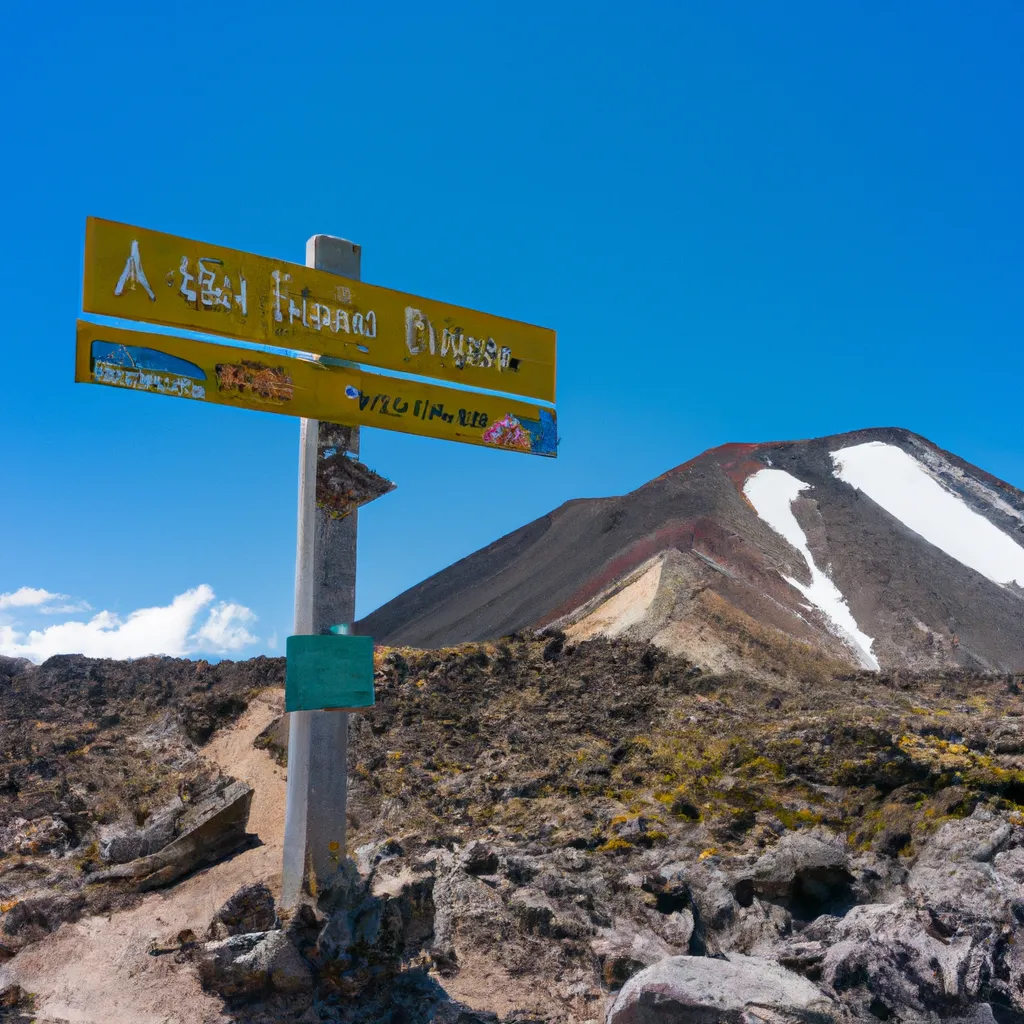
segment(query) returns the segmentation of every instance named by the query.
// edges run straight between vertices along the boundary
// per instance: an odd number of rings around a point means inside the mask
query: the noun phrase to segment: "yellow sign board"
[[[515,394],[547,402],[555,401],[555,331],[339,277],[332,273],[97,218],[87,219],[83,311],[232,337],[489,390]]]
[[[326,365],[315,361],[158,334],[107,327],[78,320],[75,380],[206,402],[360,426],[368,426],[550,457],[556,456],[557,436],[555,410],[517,400],[371,374],[357,368]]]

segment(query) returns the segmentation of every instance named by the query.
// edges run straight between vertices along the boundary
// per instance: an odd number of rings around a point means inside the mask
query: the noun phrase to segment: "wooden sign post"
[[[298,901],[307,869],[312,889],[328,887],[346,855],[348,710],[372,706],[372,639],[345,636],[355,617],[356,507],[394,486],[356,462],[361,425],[549,457],[557,456],[554,331],[361,282],[359,246],[343,239],[319,234],[308,241],[305,267],[119,223],[88,218],[82,310],[88,313],[237,339],[247,347],[78,321],[75,377],[77,381],[294,416],[301,418],[294,635],[290,640],[288,665],[289,759],[281,906],[291,908]],[[367,371],[365,367],[402,372],[402,378]]]
[[[321,466],[339,448],[356,457],[359,453],[359,428],[342,426],[325,420],[303,419],[300,430],[299,497],[295,597],[295,634],[327,634],[334,624],[346,628],[355,621],[357,534],[357,511],[339,519],[316,503],[316,483]],[[345,858],[347,839],[347,767],[349,712],[317,710],[299,712],[308,729],[307,777],[296,785],[295,800],[306,800],[307,806],[294,826],[293,848],[302,845],[302,855],[283,865],[281,906],[291,909],[298,901],[304,872],[317,892],[327,888]],[[321,235],[309,239],[306,252],[308,266],[353,280],[359,280],[361,248],[345,240]],[[286,843],[289,838],[286,816]]]

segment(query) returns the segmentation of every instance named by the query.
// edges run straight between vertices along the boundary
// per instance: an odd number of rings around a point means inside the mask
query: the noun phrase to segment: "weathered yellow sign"
[[[87,218],[83,311],[217,334],[506,393],[555,402],[555,331],[339,277],[332,273],[97,218]]]
[[[232,406],[360,426],[372,426],[414,434],[551,457],[556,455],[557,438],[555,410],[517,400],[372,374],[357,368],[325,365],[315,361],[159,334],[107,327],[78,320],[75,380]]]

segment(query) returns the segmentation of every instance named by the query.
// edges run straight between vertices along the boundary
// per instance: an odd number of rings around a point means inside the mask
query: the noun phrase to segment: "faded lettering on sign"
[[[351,385],[345,388],[346,397],[357,402],[361,413],[372,412],[384,417],[419,419],[429,423],[434,420],[457,425],[475,433],[487,444],[534,454],[554,455],[557,445],[554,414],[540,408],[538,420],[518,419],[510,413],[491,423],[486,412],[421,398],[409,399],[381,392],[369,394]]]
[[[406,307],[406,345],[410,355],[415,356],[427,352],[442,359],[449,359],[454,366],[460,370],[467,366],[473,366],[501,371],[518,369],[518,361],[513,359],[511,349],[507,346],[500,347],[493,338],[476,338],[468,335],[458,326],[444,326],[439,339],[434,325],[422,311],[413,307]]]
[[[206,373],[195,364],[153,349],[96,341],[91,346],[92,372],[97,383],[105,384],[187,398],[202,399],[206,397]]]
[[[555,402],[555,332],[501,317],[341,277],[327,271],[92,217],[87,223],[83,305],[85,312],[219,335],[366,366],[457,382],[461,385]]]
[[[247,314],[247,283],[240,270],[236,272],[237,287],[223,268],[223,261],[210,257],[199,257],[193,269],[187,256],[182,256],[178,271],[180,281],[178,292],[189,305],[208,310],[217,309],[231,310],[233,304],[237,305],[243,316]],[[173,287],[175,283],[173,271],[167,275],[168,286]]]

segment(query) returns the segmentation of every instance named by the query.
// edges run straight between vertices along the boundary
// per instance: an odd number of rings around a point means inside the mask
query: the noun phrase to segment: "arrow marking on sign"
[[[149,284],[142,266],[138,240],[133,240],[131,244],[131,251],[114,291],[115,296],[121,296],[126,283],[130,283],[133,291],[137,282],[141,284],[152,301],[156,301],[156,297]]]

